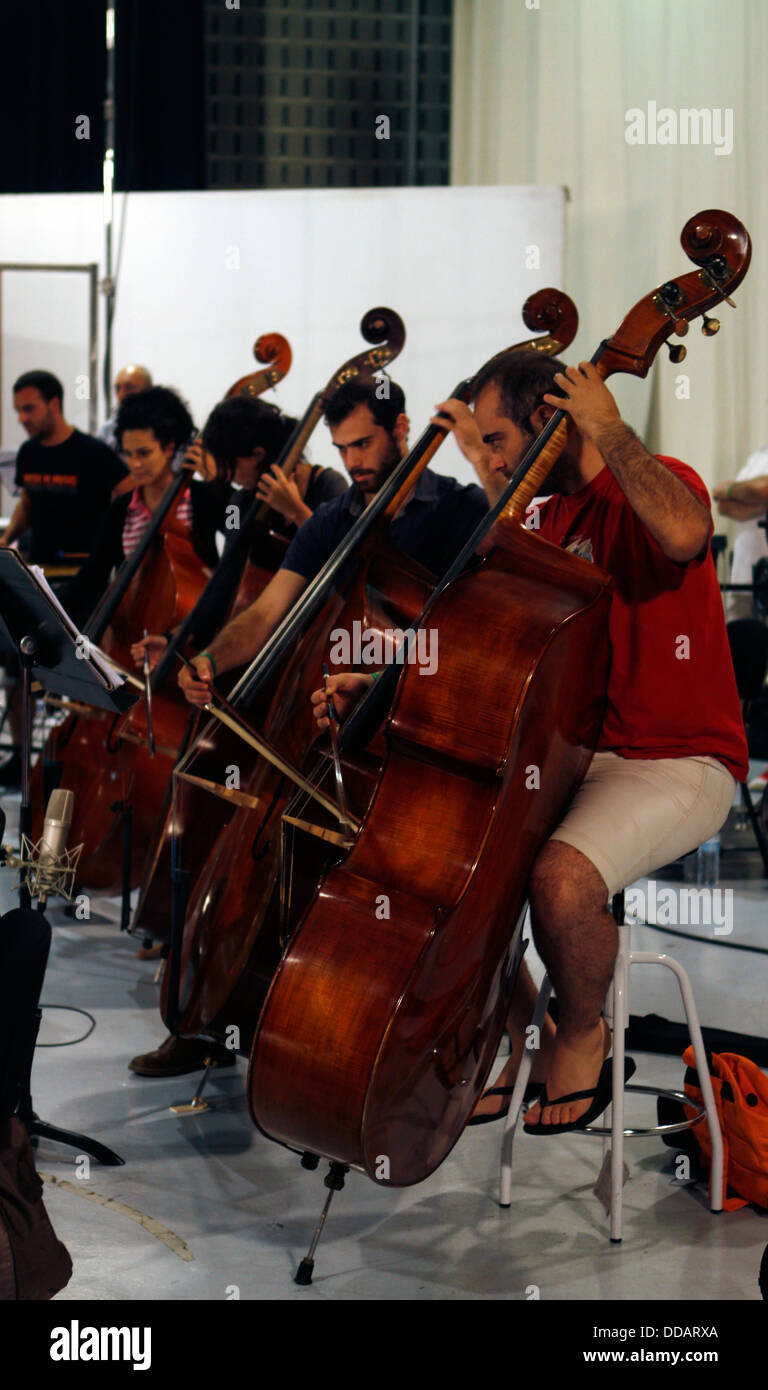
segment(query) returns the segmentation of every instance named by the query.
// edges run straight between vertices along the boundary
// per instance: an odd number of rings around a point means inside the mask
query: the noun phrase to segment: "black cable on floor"
[[[48,1043],[36,1043],[36,1047],[43,1048],[63,1047],[77,1044],[87,1039],[95,1029],[96,1023],[95,1017],[85,1010],[74,1006],[65,1006],[45,1004],[41,1004],[41,1008],[44,1012],[46,1009],[51,1010],[55,1009],[79,1013],[90,1020],[90,1026],[86,1032],[79,1037],[69,1041]]]
[[[710,937],[679,931],[661,924],[645,922],[638,919],[630,919],[628,925],[644,927],[681,938],[685,940],[699,942],[712,946],[729,948],[754,953],[768,955],[768,949],[724,940],[715,940]]]

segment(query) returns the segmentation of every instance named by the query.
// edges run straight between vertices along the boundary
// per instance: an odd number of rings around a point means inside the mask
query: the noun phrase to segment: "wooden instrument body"
[[[279,965],[258,1024],[249,1068],[248,1093],[252,1118],[265,1135],[285,1144],[340,1160],[394,1186],[419,1182],[437,1167],[460,1135],[486,1080],[500,1041],[509,1001],[513,930],[524,903],[531,866],[588,767],[602,721],[610,658],[607,630],[611,582],[603,572],[514,525],[496,528],[494,549],[481,565],[450,585],[429,617],[440,636],[438,673],[426,678],[410,666],[401,678],[387,734],[388,751],[365,823],[345,861],[327,873]]]
[[[254,602],[272,579],[279,565],[275,569],[267,568],[249,559],[245,568],[227,621],[232,621]]]
[[[195,837],[194,819],[198,808],[197,791],[183,784],[178,788],[174,812],[171,774],[176,763],[196,736],[200,725],[200,712],[192,709],[179,690],[172,693],[170,683],[164,693],[170,710],[182,706],[175,725],[174,751],[170,764],[166,761],[158,771],[146,748],[146,731],[143,705],[137,706],[133,713],[136,725],[144,727],[140,740],[146,749],[139,759],[147,771],[146,779],[138,769],[134,785],[143,802],[142,820],[149,825],[143,838],[145,853],[139,877],[140,894],[131,929],[136,933],[141,931],[162,942],[169,940],[172,904],[170,846],[174,823],[178,834]],[[259,546],[258,557],[247,560],[228,614],[222,621],[231,621],[252,604],[274,576],[288,543],[284,538],[268,534],[267,564]],[[210,835],[214,827],[211,821],[211,805],[204,809],[204,797],[199,808],[204,816],[198,828],[204,832],[191,857],[199,867],[210,848]],[[257,718],[262,718],[268,710],[268,700],[257,706]],[[219,809],[218,831],[228,816],[222,818]],[[214,824],[217,811],[213,808]]]
[[[32,775],[33,834],[39,837],[49,784],[65,786],[76,793],[70,844],[84,844],[78,870],[78,885],[100,892],[119,892],[123,881],[122,808],[130,802],[133,812],[131,886],[135,888],[162,800],[188,721],[187,704],[169,680],[152,705],[157,757],[149,756],[144,710],[140,707],[118,724],[95,711],[72,716],[51,737]],[[132,556],[127,559],[89,621],[88,630],[97,632],[101,647],[119,664],[131,670],[130,648],[145,632],[162,633],[184,622],[211,576],[197,555],[187,528],[178,520],[177,501],[193,470],[184,468],[174,480]],[[226,394],[257,397],[284,378],[293,360],[290,344],[281,333],[262,334],[253,345],[254,357],[266,366],[237,380]],[[117,605],[104,632],[103,607]],[[133,564],[137,567],[121,598],[121,578],[127,580]],[[116,492],[123,493],[133,486],[127,478]]]
[[[196,876],[186,915],[182,953],[179,1032],[190,1037],[206,1032],[216,1035],[235,1022],[240,1030],[242,1049],[247,1047],[274,967],[279,960],[275,890],[279,875],[281,815],[295,785],[225,730],[207,726],[198,740],[199,750],[189,772],[210,788],[224,780],[227,766],[241,768],[241,787],[220,793],[235,810],[211,832],[211,820],[203,811],[197,819],[186,809],[185,824],[201,819],[208,829],[208,853]],[[350,630],[355,619],[372,631],[407,625],[419,614],[435,580],[427,571],[378,537],[357,561],[347,583],[326,602],[305,633],[279,683],[261,732],[293,766],[302,767],[317,737],[309,695],[322,685],[322,664],[329,659],[330,635],[336,629]],[[254,994],[247,981],[249,959],[266,951],[268,975],[259,970]],[[197,845],[185,835],[182,864],[195,872]],[[230,998],[243,977],[235,1005]],[[163,993],[162,1012],[167,1017],[167,995]],[[269,940],[258,940],[263,931]]]
[[[203,564],[196,552],[189,533],[171,517],[166,522],[162,532],[154,536],[147,553],[112,619],[101,643],[103,650],[129,669],[134,669],[130,654],[131,645],[140,638],[145,628],[149,632],[162,632],[183,620],[206,584],[211,572]]]
[[[139,875],[140,893],[131,923],[131,932],[136,935],[144,934],[156,941],[167,942],[170,937],[172,901],[171,861],[170,848],[174,823],[173,782],[170,773],[163,786],[153,792],[154,821],[146,843],[146,851]],[[185,700],[186,722],[177,745],[177,759],[182,756],[195,736],[200,722],[200,711],[188,705]]]
[[[105,893],[119,893],[123,876],[122,807],[130,802],[133,810],[131,886],[135,888],[162,797],[175,761],[189,710],[180,693],[171,688],[156,695],[152,709],[158,755],[151,759],[146,744],[145,708],[142,701],[119,720],[97,710],[73,715],[52,733],[33,772],[32,801],[35,813],[35,835],[41,834],[44,805],[45,763],[55,764],[59,785],[75,792],[75,802],[69,843],[85,845],[78,866],[78,888]],[[162,632],[182,621],[209,578],[187,535],[171,529],[155,537],[101,644],[105,653],[131,670],[130,646],[145,630]]]

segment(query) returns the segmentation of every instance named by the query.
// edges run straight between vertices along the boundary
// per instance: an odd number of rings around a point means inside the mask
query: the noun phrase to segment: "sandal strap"
[[[542,1109],[548,1107],[562,1104],[571,1103],[587,1099],[593,1100],[596,1096],[599,1087],[567,1094],[553,1099],[549,1099],[547,1091],[545,1087],[539,1103]]]

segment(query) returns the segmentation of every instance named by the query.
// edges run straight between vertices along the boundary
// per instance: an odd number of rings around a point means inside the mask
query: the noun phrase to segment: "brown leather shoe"
[[[222,1046],[199,1039],[187,1039],[170,1035],[163,1044],[153,1051],[136,1057],[129,1062],[128,1068],[138,1075],[153,1077],[171,1077],[203,1070],[207,1059],[211,1058],[215,1067],[230,1067],[235,1065],[236,1053]]]
[[[162,942],[151,942],[150,944],[141,946],[136,953],[136,959],[141,960],[151,960],[160,958],[163,954],[164,946]]]

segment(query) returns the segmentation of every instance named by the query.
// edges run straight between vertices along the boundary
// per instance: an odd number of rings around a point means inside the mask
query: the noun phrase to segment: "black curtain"
[[[116,0],[116,86],[117,108],[116,133],[116,188],[129,191],[191,190],[205,188],[205,153],[204,142],[205,82],[203,36],[203,0]]]
[[[0,0],[0,193],[100,191],[104,140],[103,109],[106,76],[104,0]],[[120,190],[151,191],[201,188],[205,186],[203,0],[116,0],[116,187]],[[78,117],[89,117],[89,139],[77,138]]]
[[[0,185],[1,192],[46,192],[91,191],[100,188],[103,150],[102,104],[104,96],[104,6],[102,0],[3,0],[0,7]],[[90,139],[76,139],[76,118],[85,115],[90,119]]]

